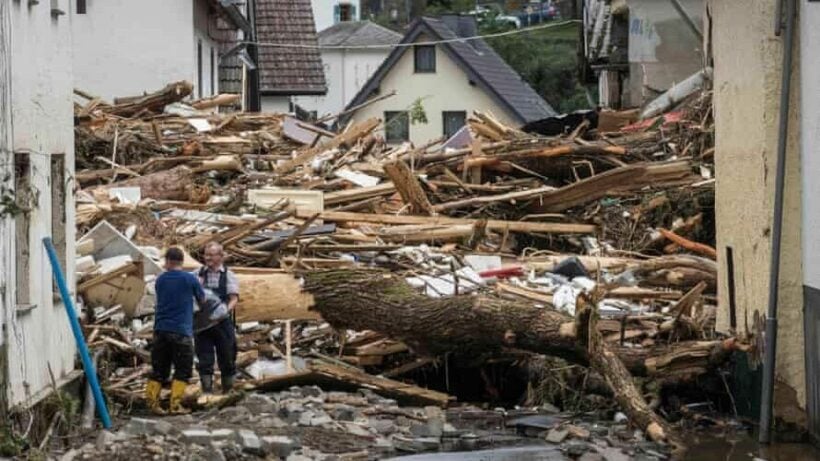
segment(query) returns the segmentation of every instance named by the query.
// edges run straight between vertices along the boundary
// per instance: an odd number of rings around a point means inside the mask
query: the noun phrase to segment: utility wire
[[[508,31],[488,34],[465,37],[460,37],[449,39],[416,43],[381,44],[369,45],[353,45],[349,46],[343,45],[318,45],[287,43],[281,43],[250,41],[241,41],[240,44],[255,45],[261,47],[286,48],[327,50],[340,49],[384,49],[405,48],[414,46],[419,44],[430,45],[444,44],[458,42],[464,42],[489,38],[503,37],[563,26],[569,24],[580,23],[580,20],[566,20],[561,22],[544,24],[521,29],[516,29]]]

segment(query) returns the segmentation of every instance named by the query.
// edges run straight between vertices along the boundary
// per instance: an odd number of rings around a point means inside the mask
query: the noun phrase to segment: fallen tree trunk
[[[112,183],[106,186],[98,186],[95,190],[117,187],[140,187],[141,197],[159,200],[173,200],[197,203],[206,203],[211,195],[207,186],[196,185],[194,170],[185,166],[179,166],[171,169]]]
[[[115,104],[102,110],[106,113],[125,117],[129,117],[137,114],[143,111],[156,112],[161,112],[166,105],[180,101],[192,93],[193,89],[193,85],[189,82],[185,81],[180,81],[169,84],[161,90],[142,96],[127,98],[122,98],[115,100]]]
[[[481,353],[497,352],[505,348],[514,348],[563,358],[571,362],[590,365],[603,375],[623,409],[635,423],[653,439],[670,441],[678,448],[682,447],[667,424],[651,410],[632,380],[633,375],[654,375],[666,381],[701,374],[725,358],[734,347],[734,341],[687,342],[657,347],[618,347],[605,344],[595,323],[590,323],[589,317],[577,320],[554,310],[534,308],[531,304],[483,296],[456,296],[441,298],[429,298],[415,291],[400,275],[373,269],[337,269],[305,273],[303,289],[313,296],[315,310],[334,327],[339,329],[372,330],[404,343],[421,355],[440,355],[447,353],[474,357]]]
[[[534,308],[530,302],[514,301],[487,296],[454,296],[442,298],[430,298],[415,290],[399,275],[375,269],[333,269],[305,273],[303,290],[313,296],[312,310],[319,312],[323,319],[337,328],[377,331],[392,339],[403,342],[422,355],[436,356],[451,353],[474,357],[480,353],[494,353],[510,347],[563,358],[574,363],[589,365],[589,355],[584,344],[579,343],[575,318],[551,309]],[[735,346],[731,341],[689,341],[645,347],[612,347],[632,375],[660,377],[669,382],[682,381],[698,375],[724,360]]]

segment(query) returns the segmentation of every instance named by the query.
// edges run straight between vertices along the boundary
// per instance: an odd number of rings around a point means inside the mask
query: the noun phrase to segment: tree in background
[[[591,105],[587,97],[587,91],[579,81],[577,71],[578,24],[570,23],[564,25],[517,34],[487,39],[488,44],[548,102],[560,113],[570,112],[580,109],[589,109]],[[488,19],[480,23],[480,34],[494,33],[512,29],[509,24]]]

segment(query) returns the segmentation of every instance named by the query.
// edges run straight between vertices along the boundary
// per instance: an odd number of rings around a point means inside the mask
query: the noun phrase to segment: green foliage
[[[475,7],[475,0],[430,0],[425,9],[425,15],[433,16],[448,13],[463,13],[469,11]]]
[[[414,125],[418,123],[424,124],[428,124],[428,121],[425,110],[423,106],[421,98],[417,98],[411,105],[409,111],[410,123]]]
[[[15,434],[13,432],[9,426],[2,426],[0,429],[0,456],[5,457],[10,457],[19,456],[22,452],[26,445],[26,441]]]
[[[578,24],[569,23],[564,25],[518,34],[487,39],[487,41],[499,55],[531,85],[535,91],[561,113],[590,108],[585,89],[578,80],[577,71],[577,52]],[[510,29],[510,25],[489,18],[481,24],[481,34],[495,33]]]

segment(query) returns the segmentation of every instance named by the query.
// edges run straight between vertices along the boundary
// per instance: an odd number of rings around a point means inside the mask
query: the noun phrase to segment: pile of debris
[[[456,135],[420,146],[386,144],[379,134],[381,120],[339,120],[337,132],[278,114],[221,114],[208,112],[228,97],[186,105],[181,102],[191,91],[184,81],[149,95],[108,104],[89,96],[76,107],[77,179],[83,189],[77,199],[77,225],[85,235],[78,243],[78,290],[86,306],[87,341],[110,352],[102,367],[107,393],[126,407],[141,399],[151,334],[152,286],[162,249],[174,243],[188,250],[186,266],[195,269],[204,246],[213,240],[222,244],[242,286],[237,318],[245,390],[274,391],[308,383],[333,388],[370,388],[401,403],[446,406],[454,397],[409,383],[408,377],[454,360],[478,364],[503,357],[556,356],[573,363],[591,365],[629,417],[651,440],[670,441],[672,431],[648,406],[630,378],[636,374],[667,384],[688,381],[712,370],[733,350],[747,348],[739,341],[714,334],[716,271],[714,240],[714,145],[710,93],[690,95],[676,110],[639,122],[635,112],[601,112],[593,129],[587,119],[562,136],[547,137],[529,134],[505,125],[488,113],[475,113]],[[189,404],[205,409],[223,405],[233,397],[203,400],[192,383]],[[482,376],[488,390],[493,379]]]

